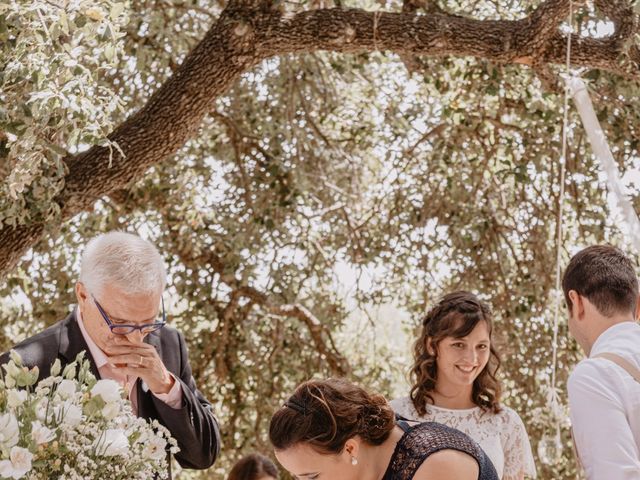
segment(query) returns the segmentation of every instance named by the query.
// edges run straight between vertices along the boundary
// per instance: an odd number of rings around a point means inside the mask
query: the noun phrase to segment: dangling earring
[[[351,462],[352,466],[356,466],[358,463],[358,461],[356,457],[352,456],[351,458]]]

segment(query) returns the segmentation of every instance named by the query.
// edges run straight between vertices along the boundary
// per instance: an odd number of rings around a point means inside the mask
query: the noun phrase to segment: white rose
[[[21,447],[14,446],[10,451],[9,460],[4,460],[0,461],[0,476],[4,478],[9,478],[18,479],[22,478],[25,474],[31,470],[32,466],[32,460],[34,456],[29,450]]]
[[[91,396],[100,396],[106,403],[110,403],[118,401],[121,399],[121,387],[119,383],[113,380],[109,379],[103,379],[105,380],[100,380],[95,384],[91,390]]]
[[[97,454],[103,456],[126,456],[130,450],[130,447],[128,439],[123,430],[117,429],[107,429],[93,444]]]
[[[113,402],[111,403],[107,403],[103,408],[101,412],[103,417],[108,420],[111,420],[115,418],[120,412],[120,407],[119,403]]]
[[[10,389],[7,395],[7,402],[10,408],[14,409],[21,405],[26,401],[28,394],[26,390],[22,390]]]
[[[82,420],[82,410],[77,406],[67,400],[62,404],[55,407],[54,411],[57,418],[62,417],[61,422],[66,425],[73,427],[78,425]]]
[[[35,443],[39,445],[50,442],[56,438],[55,432],[47,427],[42,425],[40,421],[33,421],[31,435]]]
[[[145,444],[142,454],[144,459],[159,460],[165,457],[166,453],[166,441],[163,439],[156,436],[152,436]]]
[[[65,400],[71,397],[75,394],[76,390],[76,385],[73,380],[63,379],[60,383],[57,388],[56,393],[61,399]]]
[[[37,388],[49,388],[53,387],[57,380],[53,377],[48,377],[38,382]]]
[[[7,448],[12,447],[18,443],[19,437],[19,426],[17,418],[10,412],[5,414],[0,415],[0,446]]]
[[[47,403],[48,403],[46,399],[43,399],[38,402],[35,407],[35,411],[37,419],[41,421],[46,421],[47,409]],[[48,413],[51,414],[51,412]]]

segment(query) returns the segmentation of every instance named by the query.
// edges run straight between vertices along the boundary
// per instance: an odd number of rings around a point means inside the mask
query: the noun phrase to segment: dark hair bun
[[[340,453],[348,439],[358,436],[371,445],[380,445],[388,438],[395,424],[395,414],[383,396],[369,393],[344,379],[328,379],[326,380],[312,380],[302,383],[281,409],[276,412],[272,418],[269,433],[271,442],[277,450],[284,450],[300,442],[307,443],[319,451],[325,453]]]

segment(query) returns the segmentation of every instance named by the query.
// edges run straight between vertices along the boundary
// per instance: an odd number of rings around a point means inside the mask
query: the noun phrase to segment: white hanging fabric
[[[623,219],[627,227],[629,238],[636,250],[640,255],[640,220],[624,190],[619,170],[610,150],[604,133],[597,118],[585,84],[578,76],[573,76],[567,79],[567,83],[581,118],[585,130],[587,134],[593,151],[600,164],[602,171],[606,174],[609,191],[614,197]]]
[[[565,176],[569,123],[568,115],[569,107],[569,96],[573,97],[594,153],[602,170],[606,174],[609,190],[614,197],[626,224],[630,241],[640,255],[640,221],[631,203],[625,193],[618,169],[596,115],[585,84],[579,77],[571,74],[571,42],[573,31],[573,4],[570,0],[566,61],[566,78],[563,115],[562,150],[560,161],[560,183],[558,203],[556,247],[557,247],[555,298],[553,325],[551,376],[547,397],[547,407],[555,427],[555,433],[545,433],[538,444],[538,456],[544,464],[555,464],[562,458],[561,422],[565,414],[556,384],[559,314],[559,310],[562,299],[560,288],[560,264],[563,239],[563,208],[565,189]]]

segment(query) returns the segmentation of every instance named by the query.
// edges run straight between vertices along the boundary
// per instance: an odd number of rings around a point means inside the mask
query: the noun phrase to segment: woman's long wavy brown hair
[[[462,338],[469,334],[481,320],[487,323],[490,339],[492,332],[492,317],[490,308],[473,294],[465,291],[458,291],[446,295],[427,313],[422,322],[422,331],[414,346],[414,363],[410,371],[414,381],[411,389],[410,397],[416,410],[420,416],[427,415],[427,403],[434,403],[431,393],[436,388],[437,374],[437,346],[446,337]],[[474,381],[472,392],[472,401],[484,410],[496,413],[500,411],[500,401],[501,387],[496,375],[501,363],[498,355],[491,342],[489,362]],[[434,355],[430,355],[427,348],[429,341],[436,351]]]

